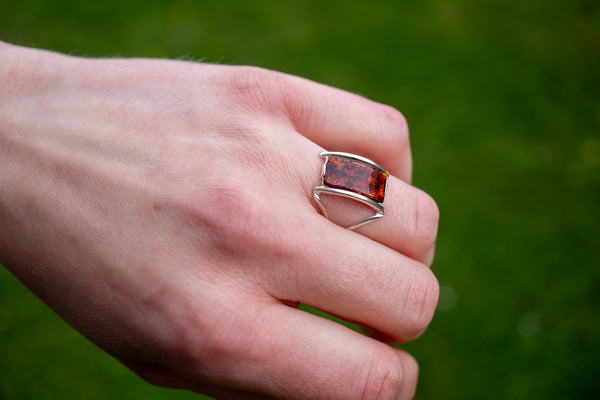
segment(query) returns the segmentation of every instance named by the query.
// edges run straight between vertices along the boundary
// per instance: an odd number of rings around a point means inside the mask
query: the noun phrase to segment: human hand
[[[371,399],[411,398],[415,391],[418,368],[413,358],[405,352],[294,307],[299,302],[371,328],[389,341],[403,342],[418,337],[429,324],[437,302],[438,284],[430,270],[439,214],[432,198],[410,185],[411,163],[407,129],[400,112],[345,92],[292,76],[250,67],[234,67],[161,60],[95,60],[75,58],[0,44],[0,230],[0,260],[26,285],[76,329],[149,382],[162,386],[184,388],[223,398]],[[313,188],[320,183],[322,149],[352,152],[373,159],[390,171],[384,218],[350,232],[320,216],[312,199]],[[355,212],[351,206],[339,203],[341,214]]]

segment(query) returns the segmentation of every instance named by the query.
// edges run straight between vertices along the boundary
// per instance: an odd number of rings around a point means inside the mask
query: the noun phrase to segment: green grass
[[[418,1],[142,1],[0,1],[0,39],[79,55],[108,56],[189,57],[214,62],[257,65],[307,77],[395,106],[405,114],[410,124],[415,166],[415,184],[433,195],[442,213],[435,271],[443,287],[440,309],[426,335],[405,347],[421,362],[420,399],[582,399],[599,397],[600,341],[600,3],[594,0]],[[199,396],[150,387],[81,337],[48,310],[4,270],[0,268],[0,399],[160,399],[195,398]]]

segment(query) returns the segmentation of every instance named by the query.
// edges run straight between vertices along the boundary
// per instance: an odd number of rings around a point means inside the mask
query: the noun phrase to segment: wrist
[[[26,241],[18,239],[29,235],[27,228],[29,224],[27,220],[36,212],[31,205],[48,193],[43,192],[40,175],[48,166],[44,154],[50,151],[48,144],[52,142],[53,131],[45,128],[46,114],[55,101],[57,89],[69,74],[66,66],[71,58],[47,51],[36,50],[0,42],[0,172],[0,194],[0,261],[8,264],[8,260],[18,260],[15,244]]]

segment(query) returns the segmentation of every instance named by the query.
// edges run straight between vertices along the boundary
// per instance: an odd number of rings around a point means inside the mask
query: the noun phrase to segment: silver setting
[[[367,197],[349,190],[328,187],[324,186],[324,182],[327,164],[329,156],[339,156],[358,160],[367,164],[385,173],[389,178],[389,173],[382,167],[378,164],[367,158],[349,153],[341,152],[330,152],[324,151],[319,155],[326,160],[323,164],[321,176],[322,178],[322,185],[314,188],[314,197],[323,215],[329,219],[328,213],[320,197],[321,194],[329,194],[346,197],[360,202],[365,205],[375,209],[375,214],[349,226],[345,229],[353,230],[368,223],[384,217],[384,209],[383,205]],[[387,179],[383,193],[387,193]]]

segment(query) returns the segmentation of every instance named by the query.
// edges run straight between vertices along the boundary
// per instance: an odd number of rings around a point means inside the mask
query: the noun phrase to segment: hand
[[[298,78],[257,68],[221,66],[162,60],[99,60],[81,59],[0,44],[0,231],[0,260],[26,285],[76,329],[148,381],[161,386],[185,388],[223,398],[371,399],[411,398],[416,388],[417,364],[409,354],[332,322],[294,308],[300,302],[369,327],[390,341],[404,342],[418,337],[430,322],[437,302],[438,284],[430,269],[439,213],[432,198],[410,185],[411,161],[406,123],[398,111],[345,92]],[[320,183],[322,149],[352,152],[372,159],[391,171],[383,219],[350,232],[320,216],[312,199],[313,188]]]

